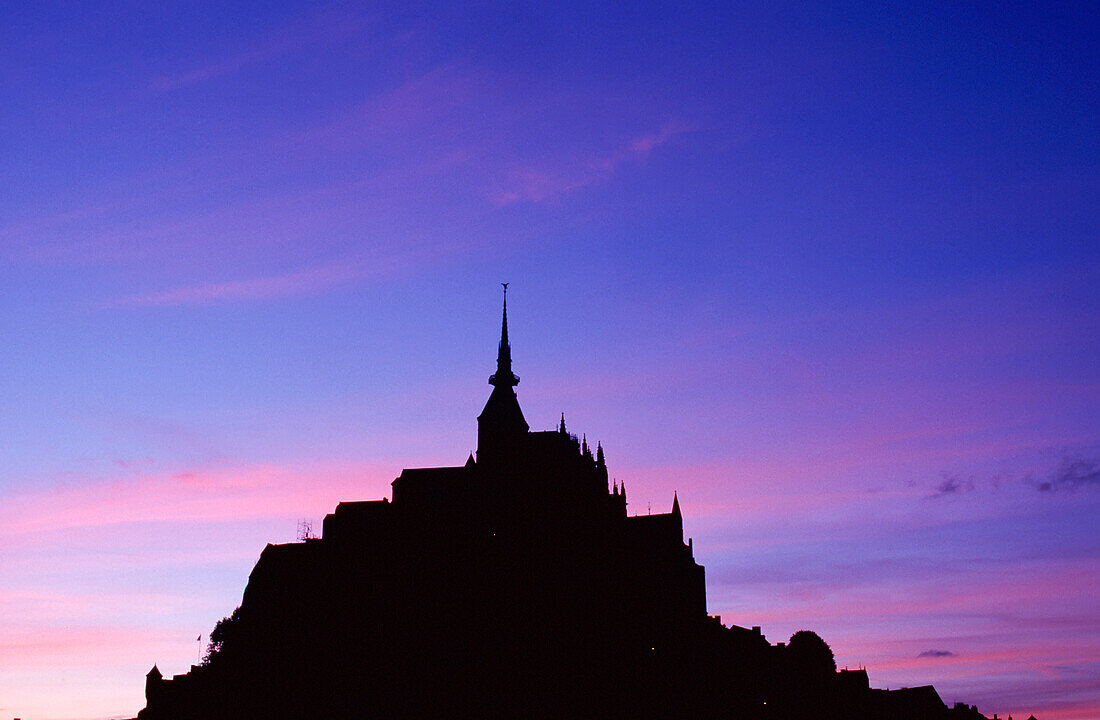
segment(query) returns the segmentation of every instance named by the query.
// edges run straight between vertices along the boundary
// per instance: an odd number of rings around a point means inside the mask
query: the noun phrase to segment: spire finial
[[[498,347],[497,370],[489,379],[489,384],[496,386],[500,384],[514,386],[518,384],[519,378],[512,373],[510,347],[508,336],[506,295],[509,283],[501,282],[504,294],[501,339]]]
[[[561,417],[559,428],[559,432],[563,435],[567,433],[564,416],[564,412],[562,412]]]

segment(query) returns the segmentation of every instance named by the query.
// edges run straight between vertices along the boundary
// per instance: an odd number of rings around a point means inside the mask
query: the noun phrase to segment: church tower
[[[519,382],[519,378],[512,372],[510,347],[508,335],[506,295],[508,283],[503,283],[504,297],[501,338],[499,343],[496,372],[487,380],[493,389],[485,406],[478,418],[478,436],[477,463],[487,468],[500,467],[519,450],[529,429],[518,402],[514,388]]]

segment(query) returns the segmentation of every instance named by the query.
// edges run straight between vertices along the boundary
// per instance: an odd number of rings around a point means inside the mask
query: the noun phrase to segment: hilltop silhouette
[[[139,720],[374,718],[419,720],[552,718],[941,719],[984,719],[973,706],[946,707],[932,686],[889,691],[870,689],[865,670],[837,670],[830,647],[812,631],[802,631],[773,646],[757,627],[727,626],[706,611],[704,568],[695,562],[692,541],[684,542],[680,502],[674,494],[667,514],[629,515],[626,486],[609,482],[604,450],[567,431],[564,415],[555,431],[531,432],[516,397],[505,300],[500,341],[490,397],[478,418],[478,451],[457,467],[405,469],[392,483],[392,499],[341,503],[324,520],[322,537],[265,547],[249,578],[241,605],[214,627],[204,663],[168,680],[155,665],[146,678],[146,703]]]

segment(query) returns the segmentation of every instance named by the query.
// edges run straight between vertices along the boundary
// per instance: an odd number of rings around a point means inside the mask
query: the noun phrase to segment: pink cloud
[[[515,168],[508,172],[504,186],[490,192],[489,199],[498,208],[520,201],[533,202],[555,201],[564,195],[584,187],[604,181],[611,177],[623,163],[641,161],[655,148],[665,144],[677,135],[690,129],[683,124],[668,123],[656,132],[643,135],[636,138],[610,153],[577,161],[556,169],[528,167]]]
[[[260,62],[285,52],[295,44],[287,38],[281,41],[268,43],[263,46],[242,50],[223,59],[181,73],[154,78],[150,85],[156,92],[166,92],[235,72],[249,65]]]
[[[64,664],[81,666],[110,665],[126,662],[144,662],[150,645],[164,641],[162,633],[154,630],[118,627],[79,628],[38,626],[27,628],[15,627],[5,624],[4,632],[0,639],[0,672]]]
[[[0,696],[9,715],[29,720],[56,720],[60,718],[84,718],[133,717],[143,704],[143,676],[156,658],[182,670],[186,664],[197,660],[197,644],[194,635],[171,628],[108,626],[77,628],[55,625],[14,628],[5,623],[0,639]]]
[[[284,139],[284,143],[308,149],[311,154],[321,150],[332,152],[346,152],[377,144],[383,137],[406,136],[411,129],[417,129],[416,145],[422,148],[427,138],[454,140],[457,135],[455,116],[475,98],[484,81],[475,74],[450,66],[440,66],[370,97],[328,123],[304,131]],[[452,156],[456,151],[452,146],[446,156]]]
[[[359,274],[359,269],[344,265],[330,265],[287,274],[243,279],[239,280],[181,287],[163,291],[121,298],[104,305],[109,308],[153,306],[171,306],[205,304],[255,300],[302,294],[355,279]]]
[[[979,572],[968,568],[884,573],[879,577],[854,584],[843,577],[843,571],[818,583],[792,584],[777,578],[774,582],[740,581],[727,574],[725,581],[711,579],[712,611],[719,612],[729,621],[763,626],[765,631],[783,628],[778,639],[796,627],[839,628],[840,639],[823,634],[844,662],[866,661],[880,671],[1005,661],[1012,658],[1056,661],[1060,657],[1083,661],[1097,659],[1092,637],[1080,634],[1081,619],[1091,614],[1091,595],[1100,571],[1091,560],[998,567]],[[918,657],[924,649],[947,646],[957,655],[945,660]],[[1049,604],[1051,587],[1059,588],[1059,604]],[[928,636],[930,628],[941,635]]]
[[[168,307],[187,305],[206,305],[263,300],[310,293],[372,277],[384,276],[462,249],[459,244],[444,244],[435,247],[426,243],[409,242],[393,248],[380,248],[332,263],[289,273],[248,278],[230,281],[183,286],[165,290],[117,298],[101,304],[101,308]]]
[[[252,45],[231,53],[221,59],[178,73],[158,77],[151,80],[150,87],[157,92],[166,92],[237,72],[249,66],[267,61],[303,48],[323,44],[331,44],[345,40],[363,28],[365,20],[347,13],[325,11],[306,18],[296,18],[294,22],[258,40]]]
[[[976,614],[987,617],[1012,615],[1021,619],[1028,616],[1058,617],[1059,613],[1076,611],[1074,600],[1089,597],[1100,572],[1094,561],[1043,562],[981,570],[971,569],[955,571],[955,582],[943,582],[941,577],[895,574],[857,592],[834,596],[836,605],[829,610],[841,616],[853,611],[852,605],[858,605],[860,614],[866,617],[883,616],[905,616],[924,617],[947,616],[953,613]],[[1057,608],[1044,606],[1053,587],[1059,588],[1061,600]],[[897,592],[903,586],[904,593]]]
[[[114,480],[3,492],[0,498],[0,575],[7,581],[0,593],[0,696],[12,713],[27,718],[132,716],[141,705],[142,677],[155,659],[166,673],[181,672],[198,657],[195,636],[232,608],[238,587],[221,588],[209,576],[209,568],[229,560],[240,583],[263,546],[242,529],[270,518],[292,527],[294,518],[311,517],[320,531],[320,518],[342,500],[373,499],[387,495],[398,463],[383,463],[331,462],[290,466],[215,464],[150,473],[146,463],[123,463]],[[194,585],[180,580],[179,570],[185,566],[204,580]],[[202,533],[176,534],[179,526],[204,527]]]
[[[0,592],[0,607],[3,611],[6,626],[23,628],[64,620],[67,627],[102,624],[103,618],[118,615],[124,607],[125,613],[134,616],[164,615],[176,612],[181,608],[190,608],[199,604],[195,598],[176,594],[112,590],[93,593],[73,591],[62,589],[29,588],[25,589],[6,589]],[[78,561],[82,566],[87,563],[86,557]],[[11,638],[11,631],[5,634]],[[28,636],[35,634],[27,631]]]
[[[1043,708],[1039,713],[1044,720],[1089,720],[1100,717],[1100,702],[1085,700],[1071,701],[1053,700],[1044,704]],[[1092,689],[1092,682],[1080,689],[1087,690]]]
[[[220,468],[123,478],[105,482],[67,486],[12,494],[5,497],[0,515],[4,522],[0,535],[5,545],[26,544],[33,535],[86,527],[101,527],[125,524],[189,521],[238,523],[252,519],[286,516],[297,517],[308,511],[318,516],[330,512],[339,501],[385,493],[395,473],[392,467],[333,463],[307,467],[281,467],[265,465]]]
[[[609,173],[613,172],[621,163],[643,159],[655,148],[666,143],[677,135],[690,130],[688,126],[677,123],[668,123],[656,132],[643,135],[635,138],[624,147],[619,149],[608,156],[594,159],[589,162],[589,166],[597,170]]]
[[[875,686],[892,687],[934,684],[949,703],[954,697],[978,704],[988,713],[1048,716],[1048,709],[1066,703],[1054,717],[1091,718],[1082,709],[1095,705],[1094,696],[1078,700],[1071,698],[1076,684],[1073,668],[1088,669],[1100,661],[1095,634],[1081,629],[1092,625],[1093,591],[1100,570],[1091,559],[978,568],[961,565],[956,570],[916,571],[900,576],[886,571],[882,577],[853,586],[840,579],[807,587],[788,583],[731,582],[717,587],[710,577],[711,612],[720,612],[727,623],[760,625],[772,641],[783,640],[796,629],[813,628],[831,645],[840,666],[866,667]],[[938,658],[919,657],[929,647],[950,650],[954,656]],[[1056,603],[1051,600],[1051,588],[1058,588]]]

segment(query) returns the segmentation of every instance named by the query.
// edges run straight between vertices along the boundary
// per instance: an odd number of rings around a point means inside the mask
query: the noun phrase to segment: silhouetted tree
[[[240,607],[238,607],[228,616],[224,617],[216,623],[209,637],[209,644],[202,664],[208,664],[223,648],[229,638],[233,637],[239,627],[240,613]]]
[[[836,665],[833,653],[825,641],[813,631],[801,630],[791,636],[788,645],[788,651],[792,666],[803,673],[817,677],[827,676],[836,672]]]

